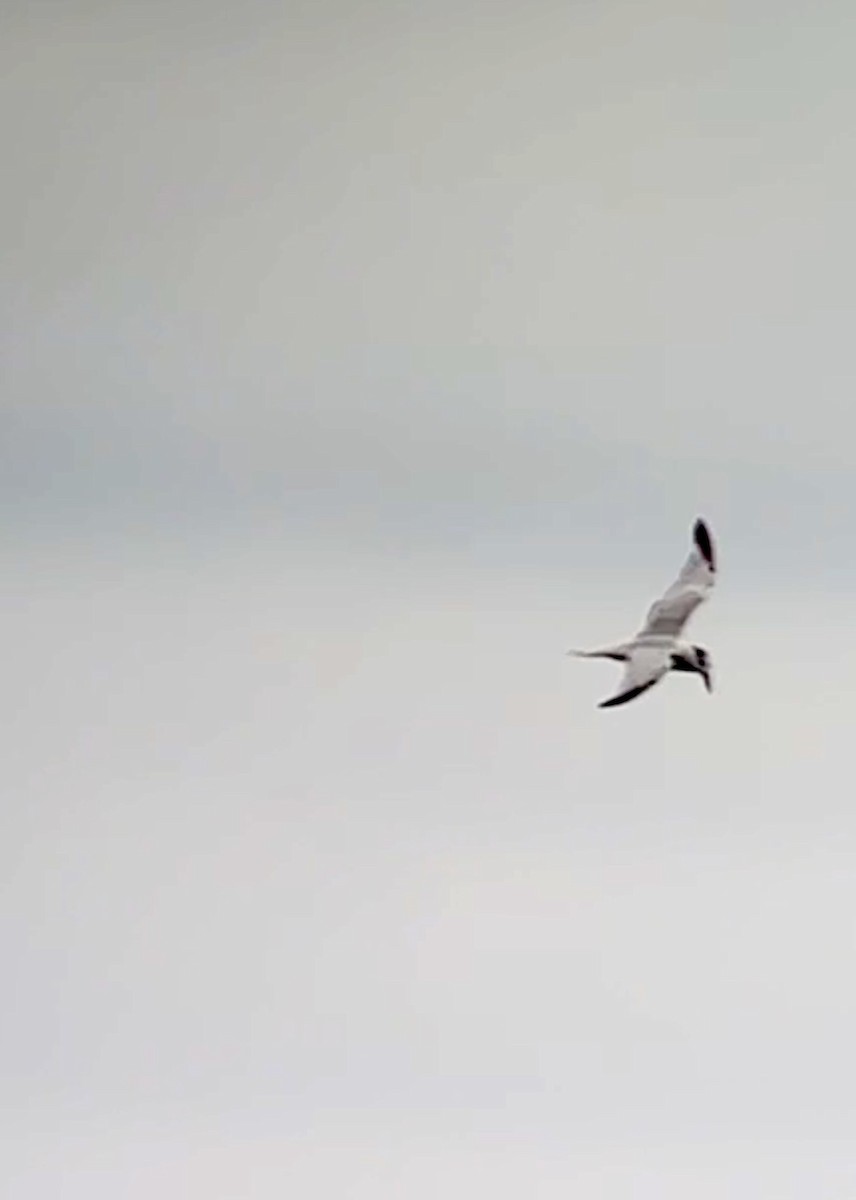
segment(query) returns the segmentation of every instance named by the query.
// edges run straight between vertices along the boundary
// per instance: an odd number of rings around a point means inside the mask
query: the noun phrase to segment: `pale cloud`
[[[546,4],[201,6],[80,5],[7,17],[2,112],[8,151],[2,464],[6,727],[0,928],[9,985],[1,1048],[8,1193],[31,1200],[151,1196],[432,1196],[789,1197],[852,1195],[850,844],[852,508],[852,12],[761,3],[731,14],[702,5]],[[717,665],[714,697],[679,677],[611,720],[593,706],[614,684],[613,665],[570,662],[563,651],[630,632],[679,564],[696,513],[709,517],[722,548],[720,589],[693,629]]]

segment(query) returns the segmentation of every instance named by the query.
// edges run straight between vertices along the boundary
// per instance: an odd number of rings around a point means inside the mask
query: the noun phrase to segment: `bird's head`
[[[702,677],[708,692],[712,692],[712,665],[709,653],[705,648],[698,646],[692,646],[694,668]]]

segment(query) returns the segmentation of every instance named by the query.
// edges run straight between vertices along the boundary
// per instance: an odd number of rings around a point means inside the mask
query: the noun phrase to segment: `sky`
[[[584,1196],[589,1200],[850,1200],[854,1192],[855,820],[852,803],[853,387],[854,11],[845,3],[488,2],[70,3],[6,5],[0,41],[3,144],[0,501],[5,749],[0,774],[0,952],[6,967],[0,1031],[0,1184],[16,1200],[234,1200],[414,1200]],[[678,675],[626,709],[596,709],[617,683],[615,664],[569,660],[566,650],[625,637],[678,570],[699,513],[718,539],[718,590],[690,627],[714,658],[715,694]]]

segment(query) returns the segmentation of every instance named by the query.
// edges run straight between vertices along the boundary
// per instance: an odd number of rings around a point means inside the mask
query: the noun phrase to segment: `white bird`
[[[643,629],[627,642],[591,651],[570,651],[576,656],[590,658],[608,658],[625,663],[625,671],[618,693],[599,704],[601,708],[613,707],[626,703],[644,693],[662,679],[669,670],[701,674],[708,692],[712,690],[710,656],[705,648],[681,641],[680,636],[692,613],[710,594],[716,579],[716,564],[713,540],[704,521],[698,518],[693,526],[693,546],[680,574],[664,595],[650,607]]]

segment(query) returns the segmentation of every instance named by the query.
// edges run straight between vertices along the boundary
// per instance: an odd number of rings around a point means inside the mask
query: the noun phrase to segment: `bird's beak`
[[[701,672],[704,682],[705,686],[708,692],[711,693],[713,689],[711,674],[709,670],[704,670]]]

